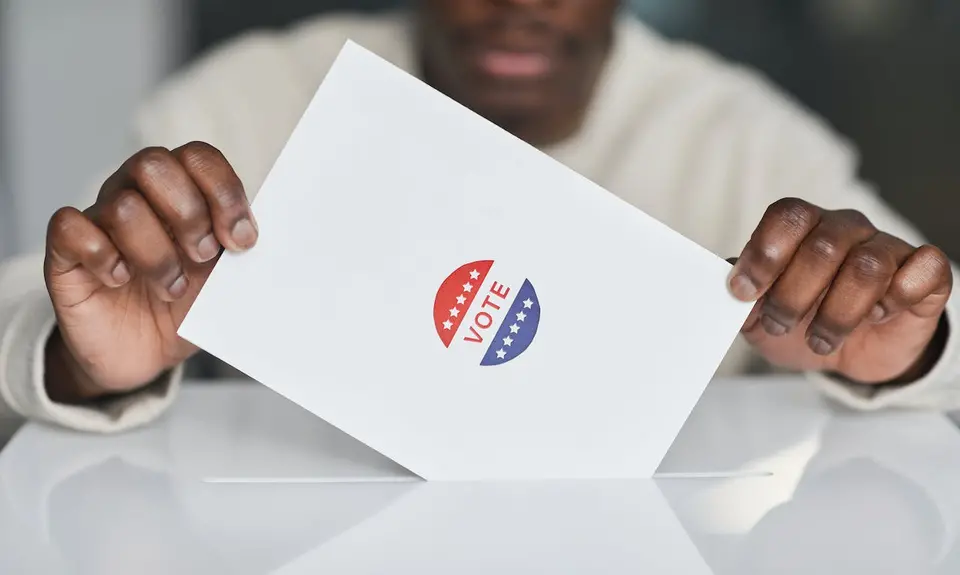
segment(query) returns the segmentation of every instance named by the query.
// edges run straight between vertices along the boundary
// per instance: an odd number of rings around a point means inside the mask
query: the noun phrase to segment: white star
[[[479,279],[479,272],[475,269],[470,272],[470,279],[475,280]]]
[[[462,295],[461,295],[456,298],[459,305],[463,305],[465,303],[466,297]]]
[[[451,330],[453,323],[448,320],[447,320],[442,323],[442,324],[445,330]]]
[[[450,316],[453,317],[458,317],[460,310],[456,307],[449,309]]]
[[[510,336],[508,336],[502,339],[505,346],[511,346],[514,339]]]
[[[502,349],[501,349],[496,352],[496,354],[498,359],[504,359],[506,354],[506,352]]]
[[[529,309],[533,307],[532,306],[534,302],[528,298],[527,299],[523,301],[524,307],[525,309]]]
[[[464,292],[471,292],[473,287],[468,281],[468,283],[462,285]]]
[[[519,327],[515,322],[513,325],[509,326],[510,328],[510,332],[515,334],[518,333],[519,329]]]
[[[519,312],[516,315],[518,321],[524,321],[526,317],[526,315],[523,311]]]

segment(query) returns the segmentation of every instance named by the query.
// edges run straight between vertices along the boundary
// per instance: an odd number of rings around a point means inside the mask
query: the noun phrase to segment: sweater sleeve
[[[767,206],[784,197],[798,197],[826,209],[853,209],[865,214],[877,228],[917,247],[927,242],[920,232],[905,219],[889,207],[869,185],[858,177],[858,159],[854,149],[814,116],[806,113],[798,106],[750,79],[746,97],[742,92],[738,107],[741,144],[751,181],[737,191],[742,219],[740,245],[746,241]],[[960,325],[960,300],[955,289],[947,304],[945,313],[949,328],[946,346],[936,366],[921,380],[903,386],[880,386],[851,383],[817,373],[808,374],[828,397],[857,410],[872,410],[888,407],[955,409],[960,407],[960,337],[957,332]],[[951,263],[953,274],[957,277],[958,267]]]
[[[87,405],[64,405],[53,402],[46,393],[44,381],[44,353],[47,341],[55,326],[55,315],[42,279],[42,255],[31,255],[0,264],[0,419],[31,418],[83,431],[107,433],[125,430],[152,420],[172,402],[179,386],[181,369],[176,369],[136,392]]]

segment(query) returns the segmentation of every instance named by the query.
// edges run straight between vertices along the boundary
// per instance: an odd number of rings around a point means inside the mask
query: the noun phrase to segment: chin
[[[471,102],[463,102],[471,109],[491,121],[509,129],[506,124],[524,123],[541,115],[551,106],[551,99],[544,94],[533,90],[486,90],[472,93]]]

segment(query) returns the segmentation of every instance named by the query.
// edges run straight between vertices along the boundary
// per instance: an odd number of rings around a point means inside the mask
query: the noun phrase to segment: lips
[[[481,50],[478,59],[479,68],[485,73],[494,76],[506,78],[525,79],[539,78],[548,75],[552,66],[552,59],[543,52],[498,49]]]

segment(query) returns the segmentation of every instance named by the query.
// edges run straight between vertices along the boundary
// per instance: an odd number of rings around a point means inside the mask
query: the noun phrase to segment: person
[[[696,48],[667,41],[626,15],[618,0],[419,0],[407,11],[375,16],[340,15],[314,18],[284,32],[252,32],[211,52],[162,88],[135,121],[141,149],[123,162],[82,210],[66,206],[51,217],[44,255],[6,263],[0,275],[0,396],[17,413],[77,429],[104,432],[123,430],[151,421],[173,401],[185,362],[198,351],[175,333],[222,250],[245,251],[257,244],[259,231],[249,203],[345,40],[352,39],[721,256],[737,256],[728,285],[735,297],[757,303],[717,374],[726,375],[752,369],[754,358],[808,374],[829,396],[859,410],[891,406],[942,409],[960,405],[960,346],[949,328],[959,305],[952,295],[952,264],[858,179],[855,152],[822,123],[758,77]],[[670,281],[670,270],[651,270],[651,281]]]

